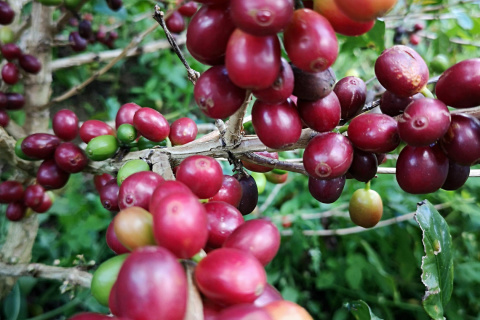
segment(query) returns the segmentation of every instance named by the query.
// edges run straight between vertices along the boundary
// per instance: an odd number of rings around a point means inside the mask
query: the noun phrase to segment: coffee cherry
[[[57,189],[61,188],[67,184],[70,174],[66,172],[59,168],[54,159],[49,159],[43,161],[39,168],[37,172],[37,183],[44,187],[46,190],[53,189]]]
[[[394,117],[403,113],[409,104],[418,99],[425,98],[420,92],[412,96],[406,97],[400,97],[389,91],[385,91],[380,100],[380,110],[385,114]]]
[[[397,121],[391,117],[382,114],[368,113],[357,116],[357,117],[352,120],[348,128],[348,136],[353,145],[359,149],[364,151],[378,153],[387,153],[392,151],[397,148],[400,142]]]
[[[109,135],[102,135],[94,138],[89,141],[85,150],[85,152],[88,158],[94,161],[102,161],[113,157],[116,153],[119,147],[118,141],[115,136]]]
[[[10,120],[10,119],[6,111],[0,109],[0,127],[6,127],[8,124]]]
[[[1,52],[4,58],[10,61],[17,59],[22,55],[22,51],[21,50],[16,44],[12,43],[8,43],[1,46]]]
[[[55,151],[55,162],[60,168],[66,172],[71,173],[77,173],[82,171],[86,167],[88,163],[88,159],[84,152],[81,148],[74,144],[70,142],[64,142],[57,147]]]
[[[120,188],[118,184],[116,179],[112,179],[104,185],[101,189],[99,193],[100,197],[100,200],[104,208],[110,211],[114,212],[119,211],[118,200],[119,190]]]
[[[202,74],[195,85],[194,92],[194,98],[200,109],[206,116],[216,119],[224,119],[232,115],[241,107],[246,96],[246,90],[237,86],[230,80],[229,75],[225,66],[214,66]]]
[[[242,196],[238,208],[242,215],[247,215],[251,213],[256,208],[258,201],[258,189],[255,180],[252,176],[247,176],[243,174],[235,174],[234,176],[239,182],[242,188]]]
[[[118,239],[115,233],[114,228],[114,220],[112,220],[112,221],[109,225],[106,232],[106,242],[109,248],[118,255],[125,253],[129,253],[131,251],[125,247]]]
[[[286,100],[292,95],[294,86],[294,76],[293,71],[287,60],[281,57],[281,65],[280,72],[277,77],[273,84],[268,88],[260,90],[253,90],[252,92],[255,97],[260,100],[264,102],[271,103],[278,103],[282,102]]]
[[[352,164],[347,172],[352,175],[353,178],[359,181],[366,182],[370,181],[374,178],[377,172],[378,164],[377,156],[373,153],[369,152],[365,152],[355,148]]]
[[[121,243],[128,249],[133,251],[139,248],[152,245],[155,245],[155,240],[153,236],[153,219],[151,214],[144,209],[136,206],[132,206],[121,210],[115,217],[113,221],[115,234]]]
[[[356,115],[360,111],[364,105],[366,100],[366,86],[363,80],[359,78],[351,76],[349,76],[340,80],[335,86],[334,91],[340,103],[341,109],[341,118],[345,120],[349,119]]]
[[[300,137],[302,128],[302,123],[297,111],[292,107],[288,101],[277,104],[268,104],[258,100],[254,104],[252,110],[252,124],[261,142],[268,147],[275,149],[280,149],[296,143]]]
[[[214,196],[209,199],[209,201],[221,201],[230,204],[235,207],[239,206],[242,196],[242,187],[238,181],[233,177],[228,175],[224,175],[223,178],[222,185],[220,189]]]
[[[383,212],[383,203],[381,198],[377,192],[368,188],[369,189],[359,189],[354,192],[350,200],[349,207],[349,212],[351,220],[357,225],[366,228],[370,228],[375,226],[380,220],[382,216]]]
[[[444,136],[440,140],[440,144],[443,150],[450,159],[458,163],[458,164],[470,166],[476,164],[480,159],[480,122],[478,119],[466,114],[453,114],[451,117],[451,124]]]
[[[334,71],[330,68],[324,71],[314,73],[306,72],[292,65],[292,69],[294,74],[294,86],[293,95],[301,99],[311,101],[315,101],[320,99],[330,94],[334,88],[336,80]]]
[[[69,36],[69,41],[72,49],[76,52],[80,52],[85,50],[88,44],[88,40],[81,37],[79,33],[76,31],[72,32],[71,32]]]
[[[166,25],[168,30],[173,33],[181,33],[185,28],[185,22],[183,16],[176,10],[172,12],[172,13],[166,20]]]
[[[168,137],[170,131],[170,127],[168,122],[163,115],[159,112],[153,109],[149,108],[140,108],[135,114],[133,120],[133,124],[140,134],[146,138],[150,140],[155,142],[159,142],[163,140]]]
[[[273,168],[257,164],[252,163],[246,160],[242,160],[242,162],[245,168],[252,171],[259,172],[263,173],[268,172],[273,170]],[[254,154],[267,158],[277,160],[279,159],[278,154],[279,153],[275,152],[262,151],[260,152],[254,152]]]
[[[195,155],[187,158],[182,161],[176,173],[176,177],[178,181],[182,182],[190,188],[195,195],[202,199],[207,199],[214,196],[221,188],[223,180],[223,173],[220,164],[213,158],[200,155]]]
[[[161,200],[167,196],[173,193],[193,194],[191,190],[183,183],[179,181],[173,180],[169,180],[160,183],[155,189],[150,199],[149,208],[149,212],[155,212],[157,206],[161,205]]]
[[[463,186],[468,179],[470,172],[470,166],[466,166],[458,164],[451,160],[449,160],[449,165],[447,178],[441,188],[445,190],[456,190]]]
[[[125,179],[120,187],[118,199],[119,208],[122,210],[132,206],[140,207],[146,210],[149,210],[150,201],[155,188],[165,181],[159,174],[149,171],[140,171],[129,176]]]
[[[400,153],[396,165],[396,179],[401,188],[406,192],[414,194],[422,194],[431,193],[441,188],[446,180],[448,173],[449,163],[448,159],[439,146],[436,144],[432,146],[418,147],[406,146]]]
[[[15,13],[8,3],[4,1],[0,1],[0,24],[4,25],[8,25],[12,23],[15,16]]]
[[[133,119],[136,112],[142,107],[134,103],[126,103],[120,107],[116,115],[115,121],[115,125],[117,129],[118,129],[120,125],[127,123],[128,124],[133,125]]]
[[[18,82],[19,78],[19,72],[17,67],[14,63],[10,62],[7,62],[3,67],[1,73],[3,81],[7,84],[12,85],[16,84]]]
[[[344,175],[333,179],[325,180],[317,179],[309,175],[308,185],[309,191],[312,196],[318,201],[322,203],[332,203],[339,199],[344,188],[346,179]]]
[[[116,11],[120,10],[123,5],[122,0],[106,0],[108,6],[111,10]]]
[[[342,135],[337,133],[329,132],[319,134],[310,141],[305,149],[303,160],[305,168],[309,175],[318,179],[330,179],[337,178],[345,174],[348,170],[353,160],[353,149],[352,145],[348,139]]]
[[[44,199],[45,190],[42,186],[38,184],[28,186],[25,190],[24,197],[24,204],[32,209],[37,207],[41,205]]]
[[[32,158],[41,159],[48,159],[53,157],[56,149],[60,144],[60,140],[57,136],[49,134],[43,133],[36,133],[26,137],[23,141],[21,147],[23,152],[28,156]]]
[[[187,28],[186,41],[187,49],[194,58],[203,64],[212,65],[224,64],[225,54],[227,46],[230,36],[236,27],[230,17],[230,11],[228,6],[202,6],[198,12],[194,15]]]
[[[221,248],[225,241],[240,225],[244,223],[244,219],[239,210],[230,204],[222,201],[210,201],[204,205],[207,216],[208,235],[207,246],[211,248]]]
[[[22,109],[25,103],[25,99],[23,95],[18,93],[8,93],[6,94],[7,98],[7,110],[17,110]]]
[[[184,117],[178,119],[173,122],[170,128],[169,138],[173,145],[182,145],[194,141],[197,135],[198,131],[197,125],[193,120],[189,118]]]
[[[375,65],[375,73],[380,84],[388,90],[401,97],[409,97],[421,91],[426,86],[429,76],[428,68],[422,57],[414,50],[406,46],[400,45],[396,45],[384,51],[377,59]]]
[[[281,53],[279,40],[276,35],[263,37],[251,35],[237,28],[231,35],[227,45],[225,57],[225,65],[228,71],[228,76],[234,84],[242,88],[247,89],[259,90],[268,88],[273,84],[279,74],[281,63]]]
[[[32,55],[28,54],[24,54],[19,57],[19,64],[21,68],[27,72],[33,74],[38,74],[42,67],[40,62],[37,58]]]
[[[316,101],[308,101],[299,99],[297,104],[300,116],[304,123],[310,128],[318,132],[327,132],[332,130],[339,124],[341,117],[341,107],[340,102],[335,93],[331,92],[328,96]]]
[[[88,40],[89,39],[92,37],[93,33],[91,23],[90,21],[83,19],[85,20],[80,21],[79,25],[78,26],[78,32],[81,37]]]
[[[7,207],[6,212],[6,218],[11,221],[20,221],[25,215],[26,211],[26,207],[22,201],[18,201],[20,202],[10,202]]]
[[[309,9],[300,9],[295,11],[292,18],[284,31],[284,44],[288,55],[292,63],[299,68],[307,72],[320,72],[325,70],[331,66],[335,61],[338,55],[338,42],[334,30],[326,18],[314,11]]]
[[[187,17],[191,17],[197,12],[198,8],[198,4],[194,1],[190,1],[182,5],[178,10],[178,11],[182,16]]]
[[[62,109],[55,114],[52,120],[52,128],[55,134],[61,139],[65,141],[70,141],[76,138],[78,134],[79,130],[78,125],[78,118],[74,112],[70,110],[66,109]]]
[[[97,191],[98,192],[100,193],[101,192],[101,188],[112,179],[114,178],[113,176],[107,173],[103,173],[103,174],[94,176],[94,184]]]
[[[263,36],[274,35],[282,30],[293,16],[294,6],[294,0],[265,0],[261,1],[251,0],[231,0],[230,2],[231,14],[230,12],[233,21],[237,27],[246,32],[258,36]]]
[[[347,16],[356,21],[370,21],[385,15],[389,10],[393,8],[397,1],[398,0],[384,0],[380,1],[376,0],[335,0],[336,5],[343,11]]]
[[[88,143],[94,138],[105,135],[115,136],[115,132],[114,129],[104,122],[97,120],[87,120],[81,125],[79,132],[80,137],[83,142]]]
[[[17,202],[21,201],[24,197],[24,190],[23,186],[20,182],[16,181],[6,181],[0,184],[0,203],[4,203]]]

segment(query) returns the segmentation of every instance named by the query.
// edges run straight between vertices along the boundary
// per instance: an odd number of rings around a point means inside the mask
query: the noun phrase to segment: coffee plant
[[[0,319],[155,320],[477,319],[480,312],[480,211],[478,206],[480,149],[480,37],[480,1],[344,0],[199,0],[195,1],[49,0],[0,1],[1,82],[0,87],[0,244]]]

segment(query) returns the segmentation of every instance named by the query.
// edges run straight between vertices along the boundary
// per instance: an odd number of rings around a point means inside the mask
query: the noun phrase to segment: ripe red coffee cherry
[[[423,59],[415,50],[403,45],[396,45],[384,51],[377,59],[375,65],[375,73],[380,84],[388,90],[401,97],[409,97],[421,91],[426,86],[429,76],[429,72],[428,67]]]
[[[154,246],[141,248],[133,252],[128,256],[119,272],[116,283],[116,304],[121,315],[132,320],[151,320],[158,319],[181,320],[184,318],[187,304],[187,280],[185,272],[183,268],[174,255],[164,248]]]
[[[50,193],[52,192],[45,192],[43,196],[42,202],[37,206],[36,206],[31,209],[37,213],[44,213],[48,211],[51,207],[53,203],[53,194]]]
[[[79,132],[80,137],[83,142],[87,143],[94,138],[99,136],[106,135],[110,135],[115,136],[115,130],[106,123],[99,120],[87,120],[81,125]]]
[[[207,216],[208,235],[207,246],[211,248],[218,248],[222,246],[227,238],[244,222],[244,218],[238,209],[228,203],[221,201],[211,201],[203,205],[204,206]]]
[[[62,109],[55,114],[52,120],[52,127],[55,134],[61,139],[65,141],[70,141],[76,138],[78,134],[79,130],[78,125],[78,118],[74,112],[70,110],[66,109]]]
[[[7,207],[6,212],[6,218],[11,221],[20,221],[25,215],[26,211],[26,207],[23,202],[19,201],[20,202],[10,202]]]
[[[294,12],[293,17],[285,29],[284,34],[284,45],[290,59],[294,65],[303,70],[309,72],[320,72],[325,70],[334,63],[338,55],[338,42],[334,31],[328,20],[315,11],[308,9],[299,9]]]
[[[339,199],[344,188],[346,179],[345,174],[337,178],[326,180],[321,180],[310,176],[308,182],[308,186],[310,194],[318,201],[322,203],[332,203]]]
[[[270,303],[276,301],[283,300],[283,298],[280,292],[274,287],[270,284],[268,282],[265,287],[264,292],[254,301],[254,305],[261,307],[265,306]]]
[[[341,118],[345,120],[349,119],[356,115],[360,111],[364,105],[366,100],[366,86],[363,80],[359,78],[351,76],[349,76],[340,80],[335,86],[334,91],[340,103],[341,107]]]
[[[274,35],[281,31],[287,24],[292,17],[294,9],[294,4],[293,0],[266,0],[262,1],[250,0],[230,0],[231,15],[232,19],[236,26],[246,32],[258,36]]]
[[[401,116],[398,121],[398,131],[401,139],[411,146],[426,146],[432,144],[442,137],[447,131],[450,125],[451,118],[450,113],[446,105],[440,101],[441,100],[425,98],[423,99],[416,100],[409,105]]]
[[[40,62],[37,58],[32,55],[28,54],[24,54],[19,57],[19,64],[22,69],[29,73],[36,74],[40,71],[42,66]]]
[[[41,159],[46,159],[54,157],[55,150],[60,144],[60,140],[57,136],[49,134],[43,133],[36,133],[28,136],[22,141],[21,148],[24,153],[28,156],[32,158]]]
[[[275,149],[280,149],[296,143],[300,137],[302,128],[302,123],[297,111],[292,107],[288,101],[277,104],[268,104],[257,100],[254,104],[252,110],[252,123],[256,133],[261,142],[268,147]],[[288,127],[288,131],[284,129]]]
[[[140,108],[135,114],[133,120],[133,124],[140,134],[151,141],[158,142],[162,141],[168,137],[170,131],[170,127],[168,122],[163,115],[159,112],[153,109],[149,108]]]
[[[46,189],[57,189],[61,188],[67,184],[70,174],[64,171],[57,166],[54,159],[49,159],[43,161],[39,168],[37,172],[37,183],[41,185]]]
[[[452,66],[443,73],[436,84],[435,91],[438,99],[442,101],[447,105],[456,108],[470,108],[480,105],[480,90],[478,90],[480,83],[480,74],[478,71],[480,68],[480,58],[476,58],[462,61]]]
[[[10,120],[10,119],[6,111],[0,109],[0,127],[6,127],[8,124]]]
[[[211,201],[222,201],[232,205],[232,206],[237,207],[239,206],[242,196],[242,187],[238,181],[233,177],[228,175],[224,175],[223,178],[222,185],[220,189],[214,196],[209,199]]]
[[[189,188],[186,185],[179,181],[173,180],[169,180],[160,183],[155,189],[151,197],[149,207],[149,212],[153,212],[157,209],[155,208],[160,205],[162,199],[168,195],[174,193],[193,194]]]
[[[4,58],[10,61],[17,59],[22,55],[22,51],[21,50],[16,44],[12,43],[8,43],[1,46],[1,52]]]
[[[82,149],[76,145],[70,142],[64,142],[57,147],[55,151],[55,161],[58,166],[63,170],[69,173],[76,173],[80,172],[85,168],[88,163],[88,159]]]
[[[194,15],[187,28],[186,43],[187,49],[194,58],[204,64],[211,65],[215,65],[224,64],[225,54],[227,46],[230,36],[236,27],[230,17],[230,10],[228,6],[207,6],[202,6],[198,12]]]
[[[271,222],[265,219],[255,219],[247,221],[236,228],[230,236],[228,236],[223,245],[224,248],[234,248],[248,252],[255,257],[265,266],[274,258],[277,253],[280,246],[280,234],[276,226]]]
[[[451,123],[445,135],[440,140],[440,144],[443,150],[450,159],[462,165],[466,165],[470,166],[479,162],[480,160],[480,122],[478,119],[466,114],[451,114]]]
[[[8,25],[12,23],[15,16],[15,12],[14,11],[7,2],[3,1],[0,1],[0,24],[4,25]]]
[[[393,8],[397,1],[398,0],[384,0],[380,1],[376,0],[335,0],[336,5],[343,11],[347,16],[356,21],[370,21],[382,16],[386,14],[389,10]]]
[[[286,59],[281,58],[281,65],[280,72],[277,77],[273,84],[268,88],[260,90],[253,90],[252,92],[255,97],[260,100],[269,103],[278,103],[282,102],[286,100],[292,95],[294,86],[294,76],[293,71],[290,65]]]
[[[397,121],[389,116],[381,114],[368,113],[366,114],[361,114],[352,120],[348,128],[348,136],[353,145],[359,149],[364,151],[378,153],[387,153],[392,151],[397,148],[400,142],[398,131]]]
[[[199,262],[195,270],[195,280],[200,290],[207,298],[216,303],[227,305],[246,303],[251,303],[257,299],[264,290],[266,283],[266,274],[264,268],[256,258],[250,254],[237,249],[229,248],[221,248],[210,252],[208,255]]]
[[[396,179],[401,188],[406,192],[414,194],[424,194],[434,192],[441,188],[446,180],[448,173],[449,163],[448,159],[439,146],[436,144],[432,146],[418,147],[406,146],[400,153],[396,165]]]
[[[196,13],[198,8],[198,4],[194,1],[190,1],[182,5],[178,10],[178,11],[182,16],[187,17],[191,17]]]
[[[246,97],[246,90],[235,85],[229,78],[227,70],[224,66],[214,66],[202,74],[195,85],[194,92],[195,101],[199,106],[201,111],[208,117],[216,119],[224,119],[234,114],[242,105]]]
[[[97,191],[98,192],[100,192],[102,187],[108,182],[114,178],[113,176],[107,173],[103,173],[103,174],[94,176],[94,184]]]
[[[342,109],[341,108],[340,102],[335,93],[336,92],[331,92],[328,96],[316,101],[310,101],[299,99],[297,103],[299,114],[304,123],[310,128],[318,132],[327,132],[333,130],[340,122]]]
[[[132,125],[133,125],[133,119],[135,114],[138,110],[142,108],[142,107],[134,103],[126,103],[120,107],[117,113],[115,121],[116,128],[118,129],[119,126],[126,123]]]
[[[44,198],[45,190],[42,186],[38,184],[28,186],[25,190],[24,197],[24,204],[29,207],[32,208],[38,207],[42,203]]]
[[[119,208],[122,210],[129,207],[136,206],[148,210],[149,208],[151,197],[156,187],[161,184],[164,180],[159,174],[149,171],[140,171],[142,172],[137,172],[127,177],[121,184],[118,197]]]
[[[337,133],[330,132],[319,134],[308,143],[303,156],[303,160],[305,168],[309,175],[318,179],[331,179],[339,177],[346,174],[353,160],[353,149],[352,145],[348,139],[342,135]]]
[[[21,201],[24,197],[24,190],[23,186],[20,182],[16,181],[6,181],[0,184],[0,203],[5,203],[16,202]]]
[[[449,160],[449,164],[448,173],[446,180],[441,188],[445,190],[456,190],[463,186],[468,179],[470,172],[470,166],[466,166],[458,164],[451,160]]]
[[[7,98],[7,110],[17,110],[22,109],[25,103],[25,99],[23,95],[18,93],[8,93],[6,94]]]
[[[110,211],[114,212],[119,211],[118,198],[120,188],[115,178],[113,178],[102,187],[99,193],[100,199],[101,202],[104,208]]]
[[[190,188],[195,195],[202,199],[207,199],[214,196],[221,188],[223,180],[223,173],[220,164],[213,158],[200,155],[195,155],[187,158],[182,161],[176,173],[176,177],[178,181],[182,182]]]
[[[14,63],[10,62],[7,62],[3,67],[1,73],[3,81],[7,84],[12,85],[16,84],[18,82],[19,78],[19,72],[17,67]]]
[[[333,28],[337,33],[348,36],[358,36],[364,34],[373,28],[375,21],[373,18],[371,21],[362,22],[356,21],[350,18],[342,12],[335,2],[334,0],[315,0],[314,3],[314,10],[319,13],[323,16],[328,19]]]
[[[181,33],[185,28],[185,22],[183,16],[176,10],[172,12],[172,13],[166,20],[166,25],[168,30],[173,33]]]
[[[188,259],[192,257],[196,254],[206,245],[208,237],[207,214],[205,209],[196,196],[190,193],[171,193],[163,198],[156,207],[152,213],[153,217],[153,230],[155,239],[157,244],[167,249],[177,257],[183,259]]]
[[[170,128],[169,138],[173,145],[183,145],[195,140],[198,132],[198,129],[196,124],[193,120],[189,118],[184,117],[178,119],[173,122]]]
[[[378,160],[376,154],[374,153],[362,151],[358,149],[355,149],[352,164],[349,169],[348,172],[353,178],[359,181],[366,182],[372,180],[375,176],[377,172],[378,164]]]
[[[274,82],[279,74],[281,63],[281,54],[280,45],[277,35],[264,37],[256,36],[246,33],[237,28],[231,35],[226,49],[225,64],[228,71],[228,75],[232,82],[241,88],[257,90],[265,89],[271,86]]]
[[[242,160],[242,163],[246,169],[257,172],[265,173],[273,170],[273,168],[253,163],[246,160]],[[260,151],[262,152],[254,152],[254,154],[267,158],[278,160],[279,158],[278,153],[276,152]]]
[[[108,0],[106,1],[109,8],[114,11],[117,11],[121,9],[123,5],[123,1],[121,0]]]
[[[8,99],[6,94],[2,92],[0,92],[0,110],[5,109],[7,108],[8,104]]]

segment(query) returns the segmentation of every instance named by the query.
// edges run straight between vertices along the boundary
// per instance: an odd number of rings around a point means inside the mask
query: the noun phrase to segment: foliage
[[[338,229],[352,227],[345,206],[354,190],[363,187],[362,183],[349,180],[340,199],[332,205],[320,204],[308,194],[307,177],[290,172],[289,180],[281,188],[268,183],[266,190],[260,197],[260,205],[278,190],[274,198],[261,214],[271,218],[282,231],[281,216],[293,215],[292,235],[283,237],[280,252],[267,268],[269,282],[277,287],[286,299],[297,302],[306,307],[316,319],[368,319],[350,310],[360,309],[373,319],[377,317],[384,319],[430,319],[421,304],[425,289],[421,281],[423,248],[422,232],[413,219],[386,227],[343,236],[311,237],[302,235],[303,230]],[[193,100],[192,86],[186,79],[184,68],[172,52],[165,50],[124,60],[77,96],[54,107],[52,111],[72,105],[83,121],[90,118],[111,120],[120,105],[130,101],[160,110],[170,120],[187,115],[200,123],[209,121],[200,113]],[[400,216],[415,211],[417,202],[427,199],[434,204],[449,204],[440,212],[450,228],[452,247],[454,284],[450,302],[442,307],[448,319],[476,319],[480,313],[480,212],[479,207],[480,179],[472,178],[458,192],[440,191],[433,194],[417,196],[404,193],[391,175],[381,175],[372,182],[372,188],[379,192],[384,202],[384,219]],[[454,40],[480,44],[480,19],[470,18],[480,13],[479,5],[450,6],[454,1],[401,1],[390,16],[399,18],[376,22],[376,27],[366,35],[356,38],[340,37],[341,53],[333,67],[339,79],[347,74],[357,73],[365,80],[372,79],[374,61],[384,48],[392,46],[393,28],[399,26],[410,28],[429,12],[422,12],[426,5],[444,4],[448,7],[440,12],[444,19],[426,20],[425,37],[416,49],[428,63],[441,54],[446,54],[450,65],[467,58],[478,56],[478,47],[458,44]],[[102,207],[89,175],[72,175],[67,186],[61,190],[53,207],[48,213],[40,215],[40,228],[34,248],[32,261],[63,266],[82,265],[91,270],[113,255],[105,243],[105,232],[112,215]],[[54,282],[23,277],[10,295],[3,302],[2,319],[63,319],[80,310],[107,311],[90,296],[88,290],[65,288]],[[126,45],[130,39],[153,23],[149,17],[133,23],[132,17],[152,11],[152,2],[137,0],[115,15],[105,6],[103,0],[96,0],[86,5],[85,12],[94,12],[94,23],[120,23],[118,47]],[[54,76],[53,97],[85,80],[104,64],[93,64],[57,71]],[[325,212],[334,209],[338,211],[332,216],[303,221],[300,214]],[[0,214],[0,243],[4,242],[6,224],[3,205]],[[55,58],[68,56],[73,53],[65,48],[56,48]],[[187,56],[188,61],[195,70],[202,71],[206,68]],[[162,30],[156,30],[145,42],[163,37]],[[106,49],[96,44],[90,49],[96,53]],[[301,157],[289,152],[283,154],[284,158]],[[376,83],[371,81],[368,88],[375,89]],[[409,12],[405,11],[404,2],[409,3]],[[395,166],[390,159],[384,166]],[[21,114],[12,117],[21,122]],[[74,29],[68,26],[63,35]],[[440,74],[432,69],[431,76]]]

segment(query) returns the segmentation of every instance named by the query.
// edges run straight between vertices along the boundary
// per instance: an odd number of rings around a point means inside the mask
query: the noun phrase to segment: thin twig
[[[53,34],[60,33],[58,32],[62,31],[65,26],[74,15],[82,8],[84,4],[85,4],[90,0],[81,0],[73,11],[69,10],[68,10],[60,16],[56,23],[53,27]]]
[[[78,285],[86,288],[90,288],[92,274],[81,270],[78,268],[67,268],[51,266],[37,263],[27,264],[13,264],[13,265],[0,262],[0,275],[12,277],[29,276],[36,278],[52,279],[53,280],[66,281],[73,285]]]
[[[301,233],[306,236],[319,236],[323,237],[330,236],[340,236],[359,233],[373,230],[405,221],[413,219],[416,212],[412,212],[407,214],[389,219],[381,221],[374,227],[367,229],[359,226],[347,228],[340,229],[326,230],[305,230]],[[450,206],[450,204],[446,203],[433,206],[438,210],[446,208]],[[284,230],[280,232],[284,236],[292,236],[294,231],[290,230]]]
[[[153,17],[160,25],[164,30],[168,41],[175,52],[185,67],[187,71],[188,75],[188,79],[195,85],[195,84],[199,77],[200,73],[192,69],[189,65],[174,38],[168,29],[165,22],[164,13],[158,5],[155,5],[155,11]]]
[[[307,176],[307,173],[302,163],[287,161],[282,161],[275,159],[264,157],[260,155],[256,154],[252,152],[248,152],[240,155],[239,158],[256,164],[263,165],[273,168],[293,172],[301,173]]]
[[[327,211],[319,213],[302,213],[283,215],[277,215],[271,216],[272,220],[275,221],[282,221],[283,218],[287,218],[291,220],[292,220],[298,217],[302,220],[312,220],[325,218],[335,216],[339,216],[343,214],[344,214],[344,209],[348,208],[348,204],[347,203],[343,203],[337,207],[331,209]]]
[[[89,78],[82,83],[70,89],[66,92],[58,96],[53,99],[48,103],[38,108],[39,110],[43,110],[48,108],[52,104],[60,102],[65,100],[81,92],[81,90],[112,68],[115,64],[126,56],[129,51],[138,46],[138,45],[145,37],[156,29],[157,25],[155,24],[145,31],[139,35],[133,38],[131,42],[122,50],[121,54],[116,57],[100,70],[96,72]]]
[[[96,62],[100,62],[109,60],[113,59],[117,57],[122,53],[123,49],[115,49],[113,50],[109,50],[96,53],[91,52],[65,58],[57,59],[51,62],[50,67],[53,73],[57,70],[90,63]],[[130,51],[126,53],[125,57],[129,57],[147,53],[156,52],[160,50],[164,50],[170,48],[170,44],[165,40],[159,40],[147,44],[143,46],[139,46],[130,50]],[[177,40],[178,43],[183,44],[185,43],[186,39],[185,35],[183,33]]]

